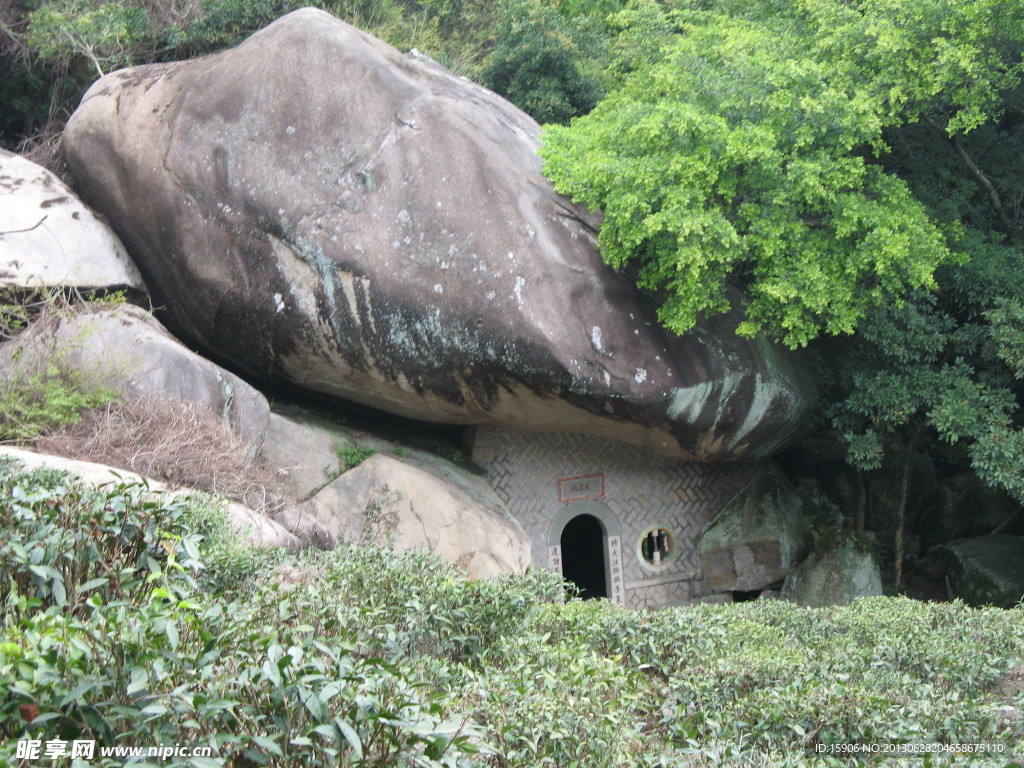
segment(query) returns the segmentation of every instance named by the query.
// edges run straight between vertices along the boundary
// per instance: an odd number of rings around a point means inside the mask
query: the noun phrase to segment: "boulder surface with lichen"
[[[402,53],[323,12],[307,8],[287,15],[232,50],[191,61],[130,68],[106,76],[91,88],[68,125],[63,144],[82,196],[105,213],[136,259],[169,326],[187,340],[248,375],[427,421],[454,424],[482,424],[605,435],[684,458],[729,459],[766,455],[780,448],[799,430],[809,407],[808,383],[793,355],[761,341],[734,336],[735,317],[720,318],[681,338],[658,326],[654,306],[623,276],[602,263],[594,237],[600,218],[555,193],[541,173],[536,122],[504,100],[414,52]]]
[[[731,500],[702,534],[698,547],[702,573],[712,588],[719,592],[762,590],[782,581],[807,552],[810,535],[809,525],[804,515],[804,501],[778,468],[770,463],[759,468],[753,480]]]

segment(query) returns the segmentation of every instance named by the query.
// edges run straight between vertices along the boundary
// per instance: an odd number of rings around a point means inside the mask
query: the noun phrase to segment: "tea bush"
[[[958,755],[956,765],[1015,765],[1023,758],[1024,621],[1021,612],[876,597],[846,607],[809,609],[777,601],[634,612],[605,601],[563,601],[562,586],[549,571],[477,582],[427,554],[343,545],[333,552],[274,552],[246,547],[230,532],[216,498],[201,494],[171,500],[127,483],[89,491],[59,472],[24,473],[8,463],[0,467],[0,759],[12,762],[17,738],[95,739],[100,745],[210,745],[214,757],[163,759],[161,766],[490,766],[494,768],[653,768],[657,766],[848,766],[850,758],[817,751],[835,744],[983,744],[1003,747],[1002,755]],[[926,766],[948,764],[950,755],[895,758],[863,754],[853,763]],[[88,765],[119,765],[124,761],[98,757]]]
[[[213,746],[216,759],[190,758],[191,765],[381,765],[458,766],[479,750],[472,744],[477,731],[462,719],[447,719],[441,701],[423,690],[411,667],[359,655],[345,625],[327,626],[321,593],[297,587],[283,596],[274,585],[232,598],[237,584],[220,593],[202,591],[198,585],[218,583],[203,576],[198,532],[216,516],[192,499],[169,501],[141,487],[124,485],[93,492],[56,473],[23,474],[9,468],[0,488],[2,502],[0,572],[3,576],[0,653],[0,734],[5,740],[0,756],[13,760],[14,738],[96,739],[100,744],[188,744]],[[241,581],[265,574],[267,558],[237,559],[235,578]],[[212,541],[213,562],[242,553],[235,542]],[[319,614],[322,632],[302,619]]]

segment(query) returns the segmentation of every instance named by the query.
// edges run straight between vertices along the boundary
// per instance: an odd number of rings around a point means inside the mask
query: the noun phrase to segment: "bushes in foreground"
[[[441,701],[423,690],[409,664],[393,663],[357,651],[356,636],[338,613],[312,589],[293,589],[286,598],[275,587],[259,588],[250,579],[269,574],[278,554],[240,551],[230,537],[211,535],[211,547],[200,555],[200,532],[225,530],[209,496],[170,502],[137,486],[118,486],[102,491],[85,490],[56,473],[12,474],[0,482],[2,545],[0,549],[3,600],[0,645],[0,741],[0,756],[13,760],[16,738],[94,739],[100,745],[209,745],[217,757],[190,759],[190,765],[462,765],[473,752],[473,730],[464,717],[447,721]],[[95,765],[122,765],[124,759],[96,759]]]
[[[161,765],[537,766],[840,765],[847,761],[815,752],[823,745],[859,743],[975,744],[1002,746],[1003,754],[973,757],[978,765],[1007,765],[1020,758],[1024,629],[1021,612],[873,598],[842,609],[807,609],[779,602],[693,607],[638,614],[603,601],[558,603],[561,587],[547,572],[491,581],[471,581],[429,556],[362,547],[296,555],[239,548],[210,496],[170,501],[130,485],[89,492],[56,473],[25,474],[9,467],[0,473],[0,755],[12,760],[17,738],[96,739],[98,744],[212,746],[213,757],[164,760]],[[910,759],[913,765],[939,764],[931,757]],[[884,753],[864,760],[898,764]],[[96,757],[89,765],[123,765]]]

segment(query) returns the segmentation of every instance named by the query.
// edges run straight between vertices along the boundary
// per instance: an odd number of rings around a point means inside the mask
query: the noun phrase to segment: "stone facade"
[[[634,608],[656,608],[683,603],[711,595],[712,591],[700,572],[697,545],[702,530],[752,477],[755,464],[714,464],[683,462],[655,454],[642,448],[602,438],[577,434],[516,431],[479,427],[473,435],[473,460],[487,469],[494,490],[532,538],[534,567],[562,569],[567,555],[561,535],[567,523],[583,513],[597,518],[602,526],[607,596]],[[651,549],[645,549],[644,540],[651,531],[669,534],[668,556],[659,562],[651,562]]]

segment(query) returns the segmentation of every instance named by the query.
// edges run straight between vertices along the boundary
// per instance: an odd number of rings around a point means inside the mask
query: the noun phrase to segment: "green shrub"
[[[547,570],[519,578],[503,577],[484,580],[471,580],[457,567],[443,563],[431,554],[412,552],[397,553],[385,547],[343,545],[332,553],[314,552],[305,555],[302,563],[311,580],[308,588],[318,594],[333,594],[337,598],[323,610],[361,628],[359,639],[363,652],[403,662],[429,657],[472,665],[479,663],[482,654],[504,636],[516,633],[536,606],[559,598],[560,580]]]
[[[59,364],[51,363],[45,369],[17,382],[0,382],[0,441],[26,442],[43,434],[79,422],[83,409],[102,406],[111,401],[116,393],[105,387],[97,388],[94,383],[76,372],[61,368]]]
[[[182,588],[189,583],[189,569],[196,566],[195,539],[182,525],[183,505],[178,501],[161,503],[153,499],[144,485],[117,484],[100,491],[88,488],[69,475],[46,470],[27,474],[10,474],[0,479],[0,536],[0,595],[17,594],[43,608],[76,608],[93,596],[105,601],[135,596],[146,589],[151,576],[155,574],[177,581],[183,578]]]
[[[153,29],[146,11],[129,3],[113,1],[98,3],[85,0],[49,0],[28,13],[28,24],[25,42],[42,61],[66,68],[76,60],[94,68],[95,74],[103,74],[114,69],[133,64],[137,56],[152,54]]]
[[[344,471],[354,468],[364,461],[377,453],[376,449],[370,448],[365,448],[357,444],[352,446],[339,449],[337,453],[340,462]]]
[[[465,765],[477,733],[462,719],[446,719],[442,704],[419,686],[409,668],[354,654],[348,631],[337,625],[322,633],[304,619],[323,612],[324,593],[301,585],[284,594],[270,584],[237,599],[200,592],[195,576],[201,569],[202,537],[193,529],[187,500],[169,501],[142,488],[124,485],[92,492],[55,473],[23,474],[9,469],[2,488],[0,571],[3,575],[0,647],[0,734],[5,740],[0,756],[12,758],[13,740],[25,738],[94,738],[102,744],[194,744],[214,747],[213,765]],[[222,530],[212,548],[239,551]],[[29,724],[21,715],[21,705],[32,705],[40,712]]]
[[[274,553],[243,547],[227,527],[216,500],[200,495],[172,500],[125,483],[90,492],[58,472],[23,473],[6,461],[0,468],[0,759],[12,762],[17,738],[94,738],[101,744],[187,744],[213,747],[214,758],[190,760],[192,766],[445,766],[629,768],[663,766],[842,766],[849,761],[816,752],[818,745],[857,743],[988,744],[1004,746],[1004,755],[957,758],[957,765],[1002,765],[1021,758],[1023,692],[1013,683],[1024,670],[1024,623],[1021,612],[876,597],[838,608],[809,609],[777,601],[684,607],[652,612],[634,612],[605,600],[561,603],[562,583],[552,572],[477,581],[428,554],[344,545],[331,552]],[[865,764],[929,766],[945,760],[879,758]],[[26,723],[21,706],[36,706],[40,715]]]
[[[509,0],[502,4],[503,18],[497,30],[497,40],[486,61],[483,77],[485,85],[514,103],[541,123],[568,123],[571,118],[589,112],[601,97],[600,88],[595,77],[584,74],[581,70],[588,55],[584,50],[587,44],[596,45],[596,38],[583,35],[581,30],[574,30],[557,9],[534,0]]]

